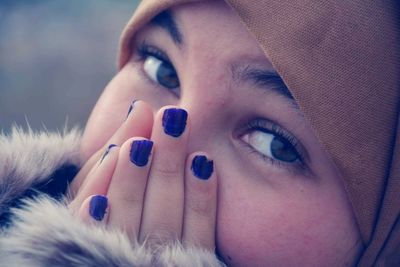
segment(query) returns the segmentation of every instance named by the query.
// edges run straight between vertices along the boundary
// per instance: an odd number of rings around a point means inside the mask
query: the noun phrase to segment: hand
[[[217,190],[217,178],[213,168],[213,163],[208,160],[209,156],[203,152],[197,152],[187,156],[186,150],[190,129],[190,119],[184,128],[185,112],[171,107],[164,107],[157,113],[151,135],[151,139],[154,143],[142,137],[132,137],[119,146],[112,147],[102,161],[93,166],[77,196],[71,204],[71,208],[79,209],[79,216],[88,223],[103,223],[110,227],[122,229],[133,242],[139,241],[155,247],[180,240],[184,245],[192,245],[213,251],[215,247],[215,230]],[[142,127],[132,119],[132,126]],[[140,112],[139,108],[135,108],[134,112]],[[108,212],[103,217],[106,206]]]
[[[143,101],[134,101],[130,107],[128,115],[126,119],[117,130],[105,144],[102,148],[101,148],[88,159],[74,179],[69,189],[69,193],[72,200],[85,182],[85,180],[91,170],[93,170],[95,165],[99,162],[111,144],[116,144],[114,145],[121,146],[129,138],[133,136],[141,136],[147,138],[149,138],[151,134],[151,130],[153,123],[153,113],[151,107]],[[135,112],[131,112],[134,108]]]

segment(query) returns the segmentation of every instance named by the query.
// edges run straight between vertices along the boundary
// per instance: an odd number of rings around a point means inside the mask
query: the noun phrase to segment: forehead
[[[206,1],[179,5],[174,7],[169,10],[177,24],[183,35],[184,46],[201,47],[196,51],[207,51],[208,55],[214,52],[220,57],[226,56],[231,58],[234,54],[236,58],[240,57],[246,60],[250,60],[255,63],[262,63],[266,65],[272,66],[254,37],[246,28],[240,19],[224,1]]]

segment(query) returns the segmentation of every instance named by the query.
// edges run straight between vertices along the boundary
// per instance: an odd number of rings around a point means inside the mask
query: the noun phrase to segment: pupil
[[[273,156],[279,160],[287,162],[294,162],[298,157],[291,144],[280,139],[275,137],[272,141],[271,144],[271,151]]]
[[[175,88],[179,86],[179,81],[176,74],[174,69],[168,64],[162,63],[159,67],[157,71],[157,79],[161,85],[170,89],[171,89]]]

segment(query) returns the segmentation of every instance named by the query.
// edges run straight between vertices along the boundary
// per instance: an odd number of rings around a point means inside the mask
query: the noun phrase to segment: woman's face
[[[158,16],[138,33],[133,41],[134,51],[131,59],[109,84],[93,111],[85,132],[82,148],[83,156],[87,158],[103,145],[124,120],[129,106],[134,99],[140,99],[149,103],[155,111],[166,105],[177,105],[187,110],[192,122],[188,153],[201,150],[209,153],[214,159],[219,179],[217,235],[217,249],[224,261],[234,266],[344,266],[352,264],[360,248],[359,233],[338,172],[323,149],[283,83],[253,37],[241,23],[239,19],[223,1],[212,1],[179,6]]]

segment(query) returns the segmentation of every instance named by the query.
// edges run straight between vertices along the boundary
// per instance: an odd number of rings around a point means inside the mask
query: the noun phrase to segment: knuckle
[[[142,195],[129,193],[125,193],[123,194],[118,194],[118,196],[115,196],[116,201],[120,203],[124,206],[130,207],[140,205],[142,205],[143,199]]]
[[[217,200],[216,195],[216,191],[214,185],[210,184],[203,186],[204,184],[200,186],[188,186],[185,193],[186,201],[187,208],[198,217],[212,217],[214,214]]]
[[[153,165],[152,168],[152,172],[155,176],[159,176],[173,179],[174,178],[178,176],[181,170],[181,168],[179,164],[178,163],[170,162],[165,162],[167,163],[159,164],[161,163]]]
[[[187,208],[198,217],[203,217],[207,218],[212,217],[214,209],[214,204],[212,199],[208,198],[204,199],[191,199],[187,204]]]

